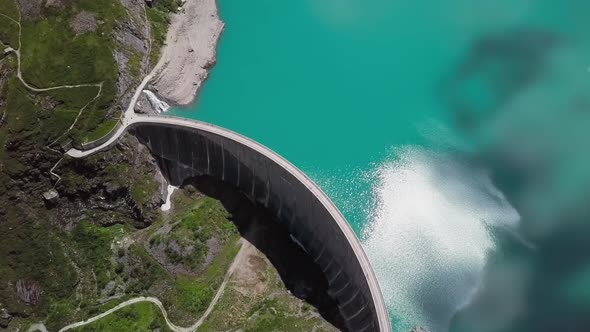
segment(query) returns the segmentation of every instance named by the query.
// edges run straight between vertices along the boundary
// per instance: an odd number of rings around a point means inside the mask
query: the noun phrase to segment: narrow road
[[[119,310],[128,306],[143,302],[147,302],[155,304],[160,310],[169,328],[175,332],[192,332],[198,329],[212,311],[222,295],[237,265],[242,263],[244,259],[253,246],[242,239],[240,240],[241,246],[239,251],[234,259],[213,299],[206,310],[198,321],[189,327],[180,327],[172,323],[168,318],[168,314],[160,300],[154,297],[138,297],[125,301],[114,307],[100,314],[83,321],[74,323],[66,326],[59,330],[59,332],[64,332],[76,328],[90,324],[107,316]]]

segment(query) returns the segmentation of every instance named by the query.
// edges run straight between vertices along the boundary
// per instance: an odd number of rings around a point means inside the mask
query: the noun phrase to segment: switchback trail
[[[56,139],[46,146],[49,147],[71,131],[78,121],[80,116],[85,109],[101,95],[102,91],[103,83],[89,84],[64,85],[42,88],[36,88],[25,81],[22,74],[21,61],[22,37],[22,17],[18,3],[15,0],[15,3],[19,16],[18,20],[0,12],[0,16],[6,18],[14,23],[18,26],[18,48],[15,49],[8,44],[4,43],[5,45],[9,46],[8,50],[15,54],[17,59],[17,77],[26,88],[35,92],[44,92],[61,89],[70,89],[86,87],[97,87],[98,91],[95,97],[82,107],[78,113],[74,121],[69,128]]]
[[[252,248],[251,244],[242,239],[240,240],[241,246],[239,251],[227,272],[213,299],[206,310],[202,315],[198,321],[189,327],[180,327],[172,323],[168,318],[168,314],[160,300],[154,297],[138,297],[125,301],[114,307],[102,313],[92,317],[84,321],[74,323],[66,326],[59,330],[59,332],[64,332],[76,328],[87,325],[103,318],[119,310],[128,306],[143,302],[148,302],[157,306],[160,310],[169,328],[175,332],[192,332],[197,330],[212,311],[222,295],[230,278],[238,265],[242,263],[244,259]]]

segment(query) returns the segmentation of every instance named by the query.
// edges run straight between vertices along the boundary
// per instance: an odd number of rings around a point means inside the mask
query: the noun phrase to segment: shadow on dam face
[[[343,330],[359,332],[380,331],[391,331],[388,313],[374,273],[358,239],[343,216],[317,185],[290,163],[269,149],[245,137],[225,129],[197,121],[163,116],[145,117],[133,123],[130,130],[151,152],[156,159],[163,175],[173,186],[180,186],[188,180],[207,176],[236,189],[251,202],[262,209],[289,235],[289,244],[293,238],[320,271],[327,283],[326,291],[317,291],[336,304],[341,318]],[[272,241],[258,244],[275,265],[286,281],[297,285],[289,275],[297,272],[272,252]],[[316,299],[317,306],[322,310],[323,300]],[[338,326],[339,319],[332,319],[333,323]]]
[[[287,229],[276,221],[267,209],[253,203],[245,196],[229,185],[209,176],[201,176],[185,180],[183,186],[192,185],[200,192],[208,196],[219,200],[230,214],[232,222],[236,225],[241,236],[253,245],[266,256],[275,268],[286,287],[294,296],[317,308],[321,316],[327,321],[339,329],[345,331],[344,321],[333,298],[328,293],[328,281],[318,265],[314,263],[312,259],[297,243],[293,241]]]

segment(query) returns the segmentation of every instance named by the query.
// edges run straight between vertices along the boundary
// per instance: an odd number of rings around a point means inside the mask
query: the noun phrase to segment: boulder
[[[57,191],[54,189],[50,189],[42,194],[45,205],[49,208],[54,207],[57,203],[59,199],[59,195]]]

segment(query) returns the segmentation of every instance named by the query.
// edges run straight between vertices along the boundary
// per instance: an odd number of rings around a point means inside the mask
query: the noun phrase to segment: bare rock
[[[139,32],[134,31],[130,26],[126,25],[121,29],[117,30],[115,34],[116,39],[122,44],[129,48],[131,48],[137,51],[141,54],[146,54],[147,52],[146,46],[144,41],[138,36]]]
[[[110,181],[112,182],[107,182],[104,189],[106,194],[110,197],[115,197],[121,194],[121,192],[125,191],[127,189],[115,181]]]
[[[45,205],[49,208],[54,207],[57,203],[59,196],[58,192],[54,189],[50,189],[42,194]]]
[[[39,303],[41,293],[41,289],[38,283],[34,281],[19,279],[16,284],[16,292],[19,299],[28,304],[35,305]]]
[[[130,71],[129,64],[129,56],[122,50],[117,49],[114,53],[114,58],[118,65],[120,74],[117,83],[118,95],[122,96],[128,92],[130,92],[130,88],[132,87],[133,82],[133,78]]]
[[[47,0],[45,4],[45,7],[48,8],[56,8],[60,9],[65,8],[67,2],[72,0]]]
[[[126,220],[132,220],[135,227],[144,228],[148,226],[156,219],[159,212],[159,208],[164,201],[164,197],[160,189],[162,185],[167,185],[159,173],[156,163],[148,149],[139,143],[135,137],[126,134],[114,147],[90,158],[64,161],[55,172],[61,174],[64,179],[55,186],[61,197],[56,215],[61,215],[59,222],[62,229],[68,230],[73,229],[78,222],[82,220],[99,216],[100,224],[104,226],[122,222],[122,218]],[[158,188],[145,193],[146,197],[138,201],[131,195],[133,186],[149,180],[152,176]],[[133,174],[114,173],[109,165],[124,165],[123,169],[128,169]],[[76,179],[78,185],[73,186],[69,184],[68,178]]]
[[[12,316],[8,313],[6,309],[2,308],[0,310],[0,328],[6,329],[12,319]]]
[[[94,14],[90,12],[85,11],[81,11],[81,12],[77,14],[73,20],[70,25],[76,34],[78,35],[90,32],[95,32],[98,27],[98,23]]]
[[[158,114],[158,113],[154,108],[145,93],[141,93],[136,104],[134,108],[135,113],[146,114]]]
[[[24,19],[33,19],[39,17],[45,2],[45,0],[18,0],[18,3],[21,14]]]

